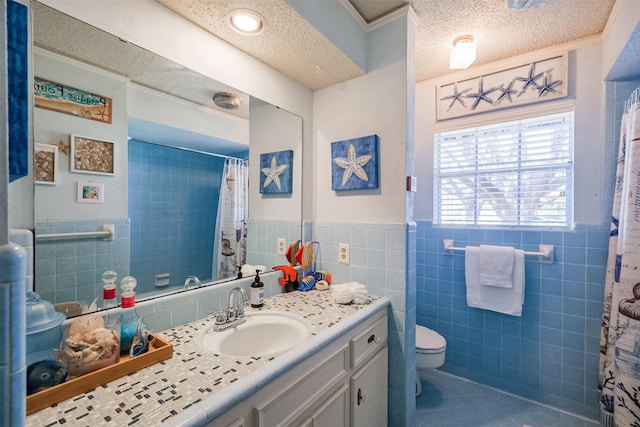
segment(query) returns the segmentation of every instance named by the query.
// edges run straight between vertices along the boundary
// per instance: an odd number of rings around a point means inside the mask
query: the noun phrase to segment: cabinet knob
[[[368,338],[367,342],[370,344],[371,343],[379,344],[381,341],[381,339],[374,334],[373,334]]]

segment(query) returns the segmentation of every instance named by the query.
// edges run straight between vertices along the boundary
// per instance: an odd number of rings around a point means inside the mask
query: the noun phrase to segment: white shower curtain
[[[236,277],[242,265],[246,263],[247,238],[246,222],[248,215],[248,160],[228,158],[225,163],[218,207],[214,246],[212,279],[218,280]]]
[[[622,119],[619,151],[615,183],[615,190],[612,214],[612,222],[606,278],[602,324],[599,389],[600,389],[601,422],[603,426],[640,426],[640,160],[640,87],[632,95],[630,99],[626,102]]]

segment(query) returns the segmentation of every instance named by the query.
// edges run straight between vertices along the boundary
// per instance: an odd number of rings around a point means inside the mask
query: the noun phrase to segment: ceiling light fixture
[[[228,21],[231,28],[241,34],[248,35],[256,35],[263,31],[265,24],[264,18],[255,12],[247,9],[238,9],[231,12],[228,16]]]
[[[456,38],[453,42],[453,48],[450,55],[450,69],[466,69],[476,60],[476,44],[473,37],[470,35],[464,35]]]
[[[214,94],[213,99],[215,105],[221,108],[230,110],[234,110],[239,108],[241,104],[241,101],[237,95],[231,93],[223,92],[219,92]]]

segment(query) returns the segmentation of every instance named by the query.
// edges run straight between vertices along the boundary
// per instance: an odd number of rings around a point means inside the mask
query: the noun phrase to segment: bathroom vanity
[[[261,311],[289,312],[304,317],[310,324],[310,336],[298,345],[280,354],[263,356],[221,356],[204,349],[198,343],[198,335],[214,321],[212,316],[158,333],[174,345],[174,357],[30,415],[27,419],[28,426],[55,425],[147,425],[192,426],[201,425],[224,426],[272,426],[276,425],[335,426],[363,426],[386,425],[387,413],[387,347],[388,299],[376,297],[368,305],[341,305],[334,302],[330,292],[314,291],[282,294],[267,298]],[[256,310],[247,307],[247,315]]]

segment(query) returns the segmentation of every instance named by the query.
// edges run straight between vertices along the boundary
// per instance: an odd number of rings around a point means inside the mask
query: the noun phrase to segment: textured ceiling
[[[211,108],[219,109],[212,102],[213,95],[218,92],[232,92],[240,98],[241,106],[236,110],[221,110],[246,119],[249,114],[249,96],[231,87],[211,79],[135,45],[123,41],[114,35],[107,33],[40,3],[33,1],[32,6],[34,24],[33,29],[33,38],[35,46],[66,56],[125,77],[137,84]],[[68,37],[71,33],[75,37]]]
[[[161,3],[215,35],[311,89],[317,89],[338,83],[364,74],[364,70],[359,67],[282,0],[157,0]],[[266,21],[265,29],[258,35],[252,36],[241,35],[229,27],[227,17],[230,12],[240,8],[251,9],[260,14]]]
[[[312,0],[316,2],[339,2],[362,16],[362,22],[365,27],[410,3],[417,17],[416,34],[416,78],[418,82],[450,73],[448,60],[452,39],[464,34],[474,35],[478,45],[475,66],[519,55],[536,50],[599,34],[603,31],[616,0],[549,0],[545,6],[526,11],[514,12],[508,9],[504,0]],[[156,0],[215,35],[313,90],[339,83],[364,74],[366,70],[362,69],[283,0]],[[34,36],[37,45],[56,51],[56,45],[66,44],[66,54],[104,68],[109,68],[142,84],[170,93],[176,93],[174,89],[166,87],[168,82],[177,80],[170,77],[176,73],[175,64],[166,63],[142,50],[131,52],[137,47],[131,46],[105,34],[89,34],[75,21],[56,22],[51,16],[37,17],[50,12],[33,1],[35,17],[39,23],[49,25],[35,25]],[[232,30],[227,24],[228,13],[237,8],[251,9],[262,15],[267,23],[265,30],[257,36],[243,36]],[[194,79],[192,84],[185,84],[179,89],[183,94],[191,86],[195,92],[184,97],[204,105],[210,105],[210,98],[215,91],[235,91],[210,80],[208,86],[194,73],[189,77],[189,72],[181,69],[181,75]],[[95,43],[86,43],[87,37],[100,38],[115,54],[106,58],[102,55],[108,49],[92,49]],[[236,111],[244,116],[245,111]]]
[[[526,11],[515,12],[508,9],[504,0],[348,0],[366,23],[371,23],[408,4],[413,8],[418,20],[416,30],[416,72],[417,82],[441,76],[450,72],[448,60],[452,42],[457,36],[469,34],[477,40],[477,59],[474,65],[480,65],[594,35],[601,34],[616,0],[549,0],[545,6]],[[157,0],[217,36],[312,89],[317,89],[356,77],[364,72],[289,6],[284,0]],[[251,9],[263,15],[267,22],[266,30],[258,36],[240,36],[226,25],[226,15],[235,8]],[[338,0],[313,0],[318,1],[342,1]]]
[[[526,11],[514,12],[506,8],[506,0],[412,0],[411,4],[418,18],[416,33],[416,73],[418,82],[449,73],[449,53],[454,39],[460,35],[469,34],[475,37],[477,45],[477,61],[472,65],[479,65],[523,54],[529,52],[599,34],[603,31],[616,0],[549,0],[545,6]],[[369,0],[350,0],[355,3],[364,3]]]

